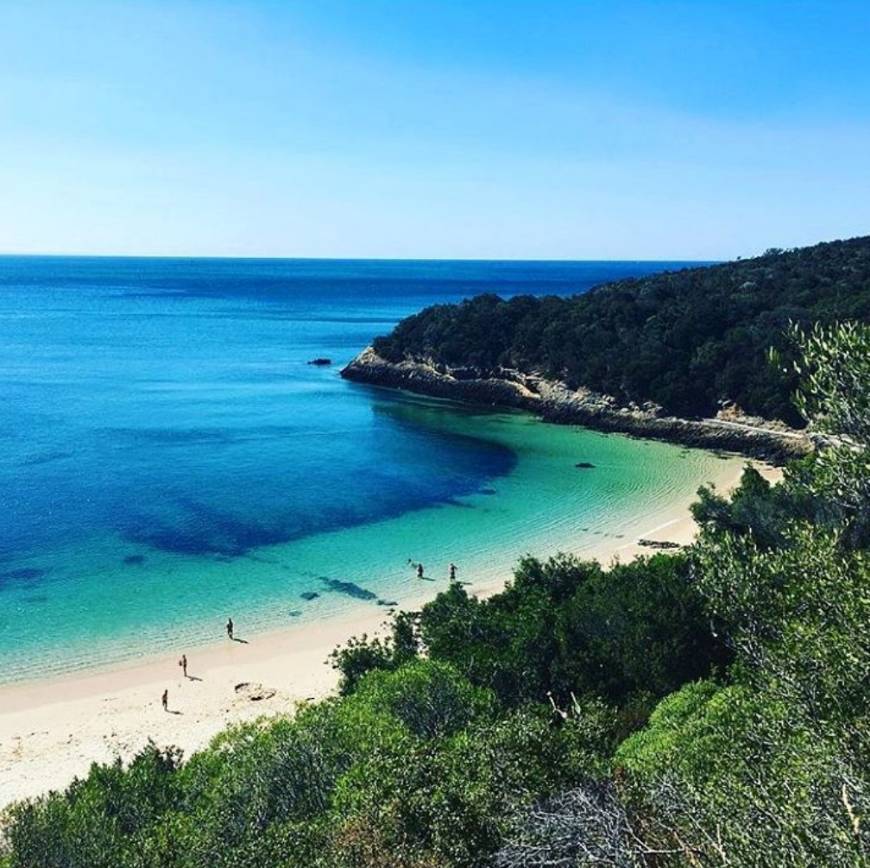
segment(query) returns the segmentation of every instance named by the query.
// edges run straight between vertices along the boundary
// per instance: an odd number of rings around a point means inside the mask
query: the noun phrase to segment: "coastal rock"
[[[620,406],[612,396],[599,394],[583,388],[573,389],[563,382],[512,369],[477,370],[467,367],[453,369],[426,359],[404,359],[395,363],[384,360],[372,347],[368,347],[340,372],[345,379],[461,401],[530,410],[550,422],[581,425],[604,432],[615,432],[702,448],[739,453],[779,464],[811,452],[814,445],[807,434],[777,423],[731,415],[727,418],[685,419],[664,415],[661,407],[652,404]]]
[[[266,700],[272,698],[278,692],[274,689],[265,687],[258,683],[242,682],[235,685],[234,690],[239,697],[254,702]]]
[[[661,541],[645,539],[638,540],[638,545],[655,549],[660,550],[676,549],[681,548],[680,544],[670,541]]]
[[[307,591],[300,594],[300,596],[303,600],[310,601],[315,599],[320,596],[318,592],[312,591]]]

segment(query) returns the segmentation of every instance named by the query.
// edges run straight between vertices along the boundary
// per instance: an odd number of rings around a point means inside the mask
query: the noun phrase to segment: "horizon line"
[[[358,261],[373,262],[506,262],[529,263],[585,263],[608,262],[665,263],[694,263],[703,264],[728,262],[734,259],[705,259],[664,257],[646,258],[571,258],[565,257],[547,258],[499,257],[458,257],[438,256],[434,257],[412,256],[322,256],[266,255],[199,254],[111,253],[25,252],[0,252],[0,259],[17,258],[128,259],[177,260],[234,260],[257,261]]]

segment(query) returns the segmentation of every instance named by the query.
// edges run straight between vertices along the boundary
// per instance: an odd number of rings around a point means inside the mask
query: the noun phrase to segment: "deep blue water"
[[[399,512],[460,494],[509,469],[511,456],[474,442],[436,438],[370,410],[369,392],[341,382],[336,370],[379,333],[423,306],[485,292],[570,294],[613,278],[646,273],[676,264],[143,259],[0,257],[0,446],[4,458],[0,472],[0,560],[33,553],[105,528],[133,541],[172,551],[233,556],[260,545]],[[305,364],[314,356],[330,356],[337,365],[326,369]]]
[[[511,470],[515,456],[502,445],[417,424],[407,414],[392,412],[390,395],[341,381],[337,371],[376,335],[387,332],[398,319],[434,302],[454,301],[480,292],[570,294],[611,279],[680,267],[679,263],[605,262],[578,263],[244,260],[0,257],[0,626],[11,622],[11,609],[4,610],[4,591],[26,587],[33,601],[52,593],[52,580],[79,581],[70,570],[70,554],[87,551],[89,564],[114,562],[112,595],[150,558],[157,555],[228,559],[249,556],[261,547],[392,516],[474,492]],[[322,369],[305,364],[317,355],[333,358],[334,366]],[[80,579],[91,582],[97,566]]]

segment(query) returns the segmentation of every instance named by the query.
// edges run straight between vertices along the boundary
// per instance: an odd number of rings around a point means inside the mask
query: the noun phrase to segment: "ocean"
[[[0,681],[42,677],[221,638],[228,615],[247,633],[331,617],[357,606],[383,606],[410,600],[421,592],[411,564],[423,561],[433,592],[444,585],[451,560],[470,585],[509,571],[525,552],[546,553],[615,535],[630,521],[697,487],[715,459],[707,453],[544,424],[526,414],[467,407],[344,382],[338,370],[374,337],[424,306],[479,294],[573,294],[605,281],[683,266],[673,262],[454,262],[4,257],[0,263]],[[314,357],[329,357],[332,366],[308,365]],[[595,464],[592,470],[576,470],[578,460]]]

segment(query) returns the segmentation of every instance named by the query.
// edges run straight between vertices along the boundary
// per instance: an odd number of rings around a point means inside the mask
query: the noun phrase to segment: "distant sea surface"
[[[605,281],[685,266],[677,262],[451,262],[0,257],[0,681],[38,677],[219,638],[228,614],[247,632],[331,616],[353,605],[383,605],[420,591],[409,561],[422,561],[440,588],[451,560],[471,583],[495,568],[505,570],[525,550],[548,552],[569,535],[619,534],[620,524],[704,477],[707,454],[543,424],[526,415],[467,408],[343,382],[337,373],[358,351],[405,316],[435,302],[453,302],[478,293],[573,295]],[[314,356],[333,359],[330,368],[307,365]],[[575,459],[594,462],[594,470],[577,471]]]

